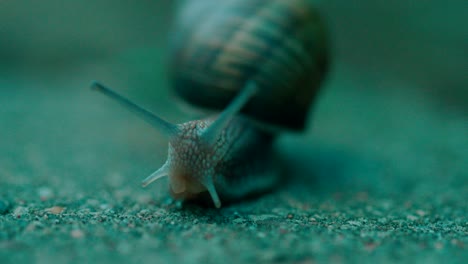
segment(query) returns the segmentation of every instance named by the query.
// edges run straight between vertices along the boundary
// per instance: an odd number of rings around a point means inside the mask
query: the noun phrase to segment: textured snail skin
[[[185,200],[194,199],[201,193],[212,187],[217,194],[210,193],[216,207],[221,207],[220,201],[235,200],[256,192],[264,191],[271,187],[277,182],[279,175],[279,170],[275,169],[275,165],[271,148],[273,139],[272,135],[255,127],[244,117],[238,116],[233,118],[217,138],[214,145],[207,144],[201,136],[215,119],[208,119],[193,121],[179,125],[181,134],[170,141],[168,158],[166,163],[169,167],[169,177],[172,195],[177,198]],[[218,195],[219,199],[213,197]]]

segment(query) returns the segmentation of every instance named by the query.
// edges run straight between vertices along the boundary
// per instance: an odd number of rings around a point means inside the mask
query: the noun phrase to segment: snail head
[[[141,107],[109,88],[97,82],[93,82],[92,89],[99,91],[138,115],[163,134],[169,137],[169,142],[168,157],[164,165],[142,181],[142,186],[146,186],[159,179],[168,176],[172,193],[179,198],[190,198],[207,191],[210,195],[214,204],[218,208],[222,205],[215,186],[216,178],[217,177],[215,168],[221,162],[223,157],[227,150],[223,145],[223,132],[235,116],[250,99],[254,96],[257,91],[257,85],[250,80],[234,99],[217,117],[200,120],[191,121],[176,125],[166,121],[156,115]]]

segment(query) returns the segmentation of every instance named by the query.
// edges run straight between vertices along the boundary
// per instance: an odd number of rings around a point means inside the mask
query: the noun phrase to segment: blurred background
[[[181,109],[168,86],[166,67],[168,44],[176,1],[64,0],[0,0],[0,215],[10,211],[20,214],[24,208],[37,212],[57,204],[66,207],[72,218],[79,212],[119,212],[118,218],[148,208],[161,216],[145,223],[143,235],[128,236],[117,227],[110,225],[103,231],[83,220],[69,220],[73,225],[53,226],[65,235],[51,237],[47,227],[29,233],[22,232],[21,221],[5,216],[10,222],[0,222],[0,239],[16,240],[23,244],[0,243],[0,249],[30,249],[46,263],[57,257],[57,248],[65,261],[70,254],[82,256],[101,250],[103,258],[119,258],[120,254],[127,254],[134,259],[145,257],[144,253],[161,255],[170,254],[158,238],[172,237],[169,248],[176,252],[224,256],[206,238],[203,228],[195,230],[192,240],[181,239],[180,231],[192,225],[191,216],[209,229],[215,216],[206,218],[204,213],[186,217],[178,211],[166,211],[168,193],[166,180],[145,189],[140,188],[140,181],[163,164],[167,154],[167,140],[139,119],[100,95],[89,90],[90,80],[99,80],[172,122],[181,123],[203,115]],[[288,177],[297,179],[293,183],[251,202],[232,205],[237,214],[287,214],[294,212],[333,219],[340,215],[350,214],[357,218],[377,219],[383,213],[403,222],[425,217],[434,223],[448,219],[443,228],[457,222],[466,224],[466,210],[468,159],[468,5],[466,0],[437,1],[381,0],[344,1],[329,0],[315,2],[329,27],[332,63],[330,72],[310,116],[308,130],[298,134],[286,134],[278,141],[278,147],[288,167]],[[318,246],[334,245],[351,254],[362,244],[365,250],[376,248],[359,231],[354,239],[363,243],[342,243],[345,233],[317,230],[304,240],[292,221],[283,223],[290,232],[291,247],[306,252],[319,247],[318,254],[341,255],[333,248],[329,251]],[[247,234],[233,248],[241,248],[235,259],[249,252],[258,241],[263,249],[265,244],[260,236],[248,237],[252,229],[235,226],[232,234]],[[419,232],[409,252],[386,247],[388,256],[441,248],[417,239],[422,236]],[[68,234],[70,228],[79,228],[87,235],[99,237],[92,244],[62,244],[80,233]],[[464,243],[454,240],[463,228],[440,236],[436,239],[456,248]],[[398,249],[407,243],[387,239],[381,245],[393,245]],[[179,216],[174,227],[167,228],[173,216]],[[232,221],[214,220],[223,228]],[[414,230],[402,232],[403,240]],[[17,251],[19,260],[29,256]],[[263,231],[268,235],[272,227],[268,225]],[[372,229],[382,240],[380,229]],[[441,259],[452,256],[449,250]],[[204,244],[207,251],[197,249]]]
[[[35,166],[52,167],[56,164],[69,164],[72,168],[87,171],[80,176],[85,184],[104,170],[119,174],[129,170],[127,164],[118,160],[139,159],[147,172],[164,160],[166,153],[166,141],[140,121],[88,90],[90,80],[97,79],[115,88],[169,120],[179,123],[192,119],[195,114],[183,112],[175,103],[167,83],[165,66],[168,38],[171,34],[171,23],[176,1],[142,1],[134,2],[109,0],[79,1],[4,1],[0,1],[0,110],[2,165],[4,175],[11,175],[10,183],[27,182],[33,175],[47,182],[54,178],[58,182],[64,181],[60,173],[35,173]],[[441,149],[466,143],[466,124],[468,89],[468,47],[467,2],[454,0],[447,3],[436,1],[397,1],[315,1],[328,26],[331,43],[332,67],[311,118],[309,130],[292,140],[318,142],[359,152],[367,148],[396,161],[407,160],[409,168],[419,161],[407,152],[414,140],[425,140],[422,144],[435,144],[430,141],[437,139]],[[101,155],[102,148],[124,156],[119,158]],[[309,155],[315,143],[302,152]],[[291,155],[301,153],[291,148]],[[412,150],[424,152],[417,146]],[[126,174],[120,181],[129,180]],[[290,142],[284,146],[298,146]],[[68,181],[73,186],[80,183]]]
[[[75,2],[47,0],[40,3],[32,1],[6,1],[0,3],[0,22],[1,28],[0,57],[3,77],[9,73],[22,73],[36,75],[40,72],[55,72],[59,69],[64,71],[87,64],[96,65],[96,61],[108,61],[124,57],[135,60],[156,56],[158,60],[166,47],[166,40],[171,33],[171,17],[175,1],[142,1],[130,4],[123,1],[108,1],[104,0]],[[329,25],[333,44],[334,66],[345,64],[354,69],[384,75],[420,86],[431,91],[444,90],[436,95],[441,96],[466,88],[467,50],[468,32],[466,18],[466,1],[456,0],[445,3],[430,0],[421,2],[397,0],[390,3],[383,1],[318,1],[316,5],[321,11]],[[159,70],[153,69],[152,75],[159,75]]]

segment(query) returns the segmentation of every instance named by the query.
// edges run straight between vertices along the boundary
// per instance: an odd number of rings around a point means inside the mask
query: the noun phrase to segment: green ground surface
[[[344,71],[332,74],[317,104],[308,130],[304,134],[282,136],[276,147],[287,165],[287,182],[270,193],[224,207],[220,210],[176,203],[169,198],[166,179],[145,189],[140,187],[140,181],[164,162],[168,142],[143,122],[87,88],[89,80],[99,77],[102,81],[129,79],[107,83],[176,123],[193,118],[180,112],[169,96],[162,76],[145,79],[149,74],[107,65],[90,65],[82,69],[58,73],[55,79],[50,76],[9,75],[0,81],[0,263],[43,263],[84,262],[167,263],[180,260],[187,263],[256,262],[284,263],[353,262],[466,263],[468,255],[468,191],[467,176],[468,166],[467,113],[460,100],[451,100],[448,94],[443,98],[398,82]],[[159,87],[161,92],[144,93],[146,87]]]

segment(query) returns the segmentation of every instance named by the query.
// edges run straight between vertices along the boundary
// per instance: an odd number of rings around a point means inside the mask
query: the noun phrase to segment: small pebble
[[[369,242],[365,244],[365,250],[369,251],[370,252],[374,251],[378,246],[378,243],[373,242]]]
[[[16,207],[13,213],[17,218],[21,218],[21,216],[28,213],[28,208],[21,206],[17,206],[19,207]]]
[[[407,215],[407,219],[411,221],[415,221],[418,220],[418,217],[417,217],[413,215]]]
[[[63,212],[65,208],[66,207],[56,206],[52,206],[54,207],[46,208],[45,211],[52,214],[59,214]]]
[[[417,210],[416,213],[417,214],[422,217],[428,214],[426,213],[428,212],[426,212],[422,210]]]
[[[49,199],[53,197],[53,192],[51,188],[47,187],[40,187],[38,190],[38,194],[41,200],[44,201]]]
[[[361,225],[359,221],[357,221],[351,220],[347,222],[349,225],[360,226]]]
[[[78,229],[74,229],[76,230],[72,230],[70,234],[72,237],[78,239],[84,237],[84,235],[83,231],[82,231]]]
[[[100,206],[100,209],[105,210],[109,209],[110,208],[112,207],[108,204],[100,204],[99,208]]]
[[[435,249],[440,250],[445,246],[440,242],[436,242],[434,245]]]
[[[249,218],[253,221],[262,221],[271,220],[276,218],[276,216],[271,214],[263,214],[261,215],[249,215]]]

